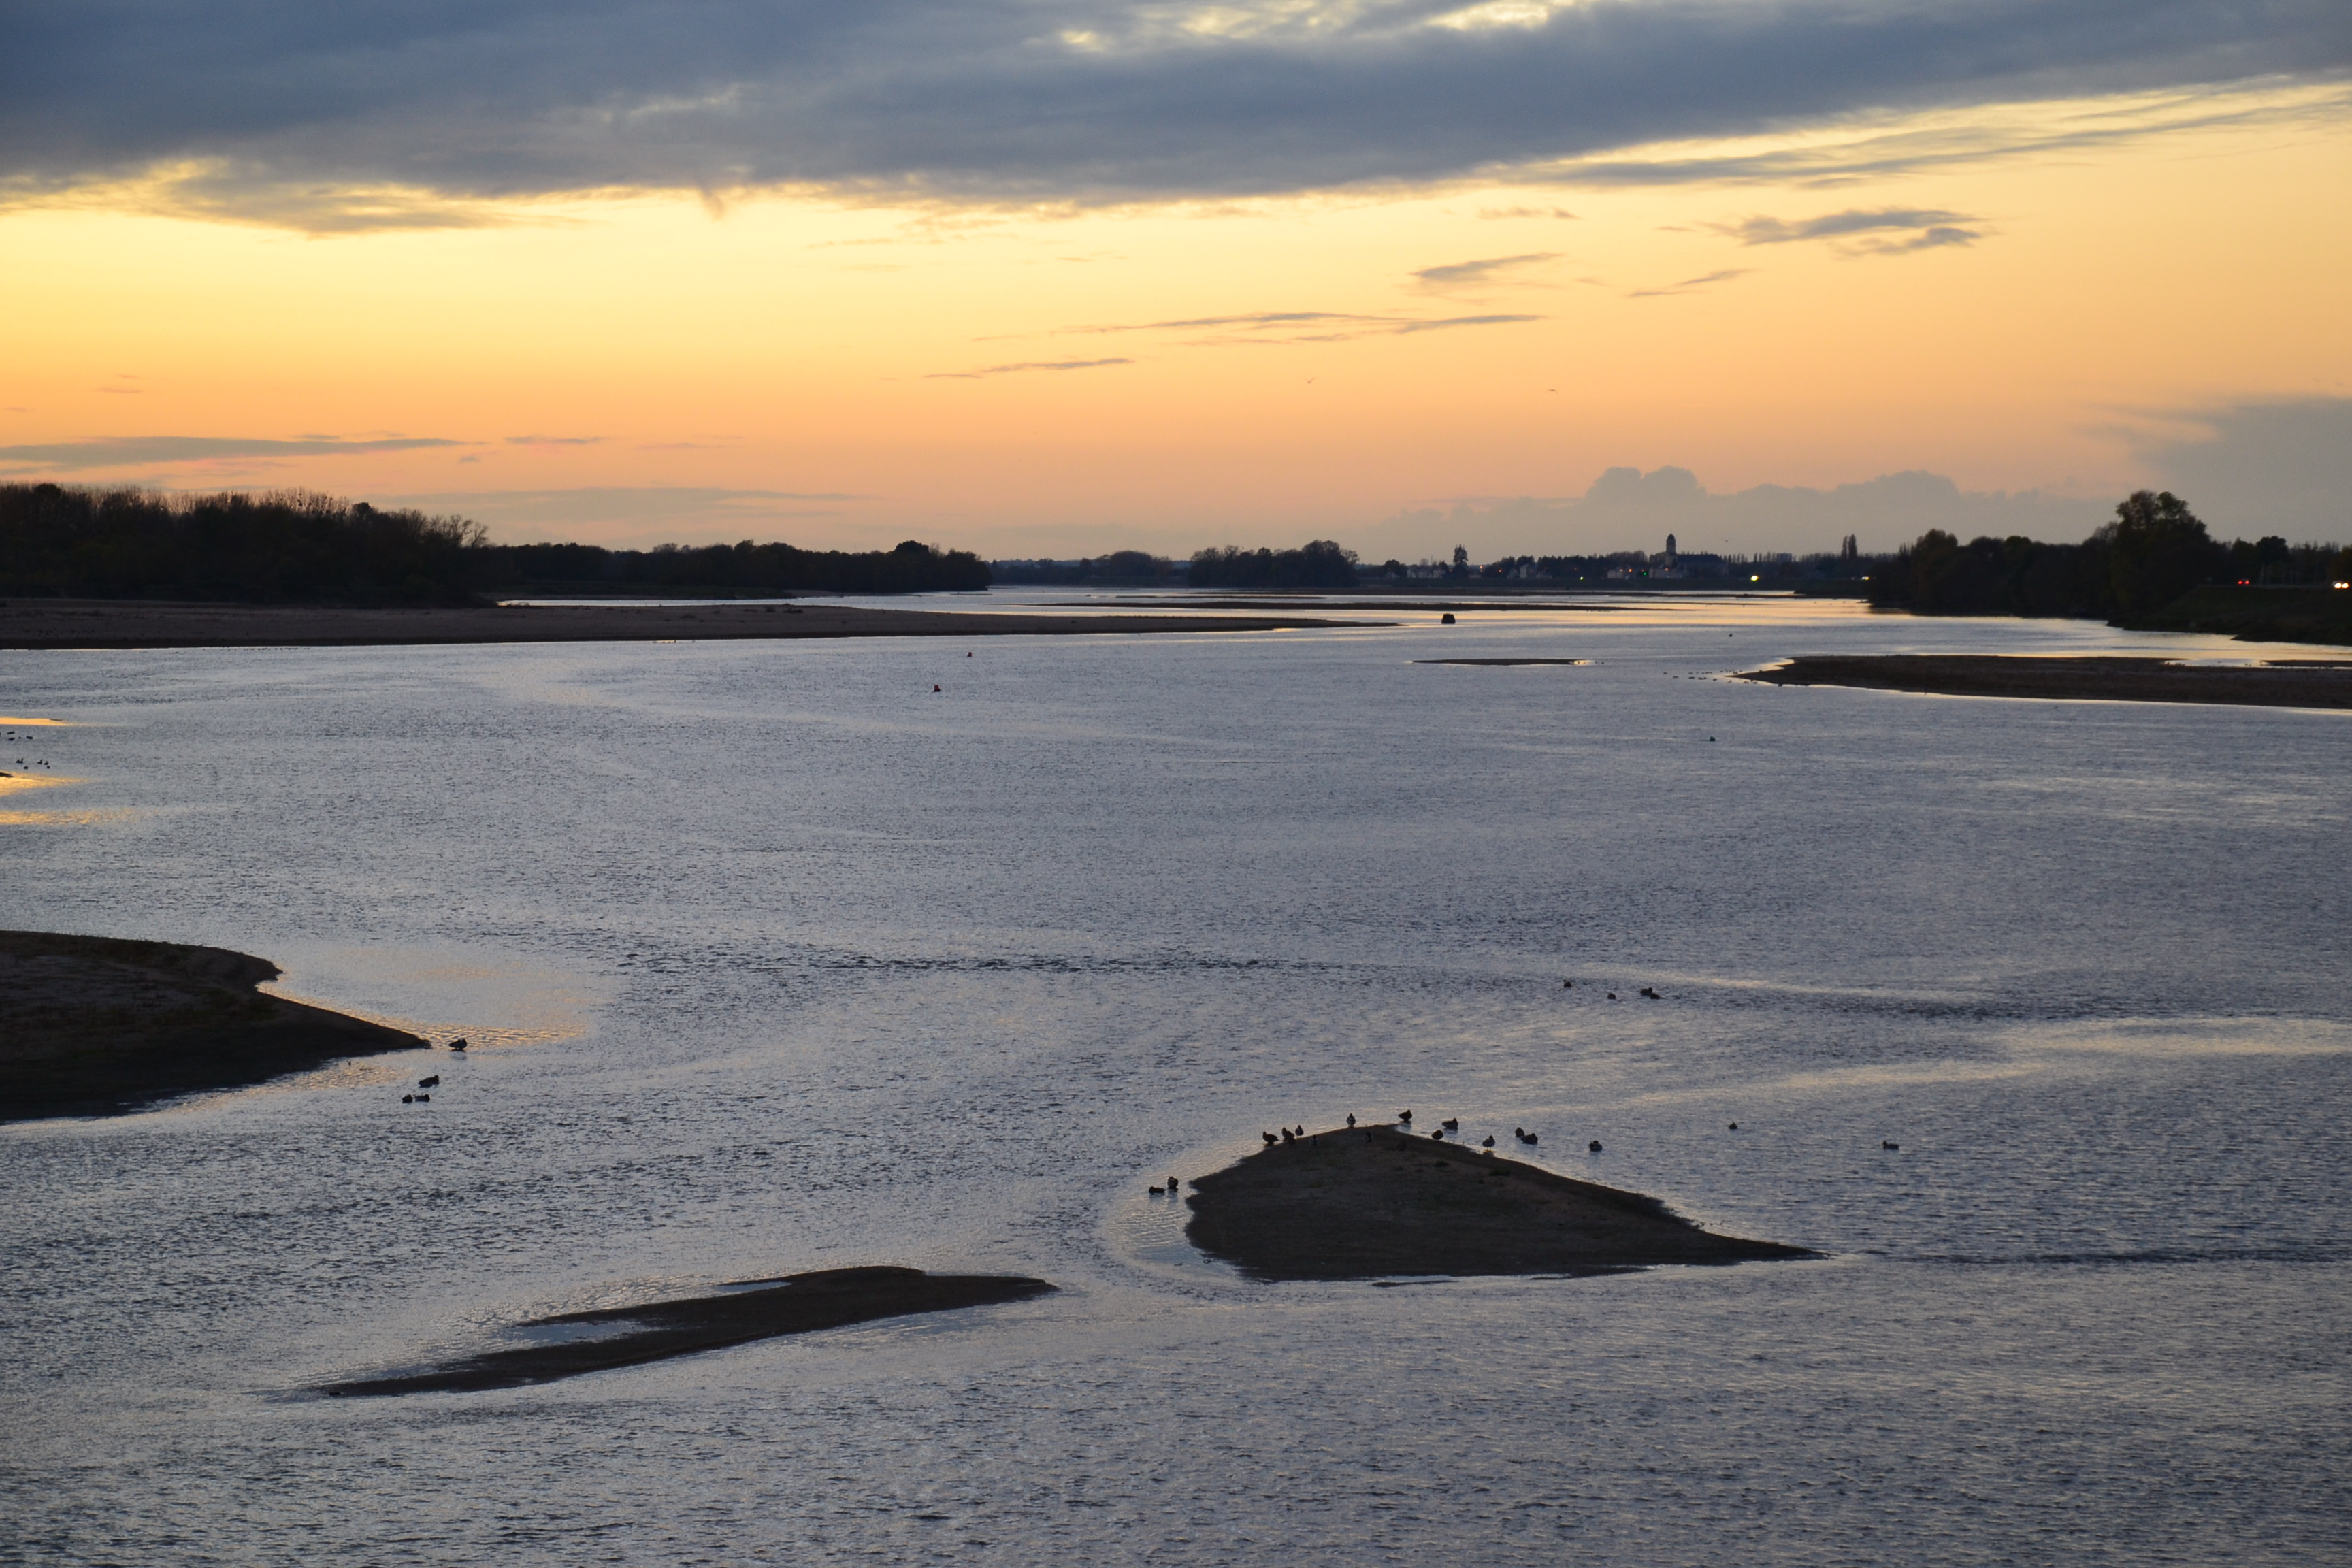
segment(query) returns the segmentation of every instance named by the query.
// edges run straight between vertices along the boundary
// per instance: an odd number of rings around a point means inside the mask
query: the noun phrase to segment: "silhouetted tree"
[[[2094,538],[2105,538],[2116,605],[2123,616],[2145,615],[2165,606],[2192,588],[2226,572],[2229,553],[2211,540],[2205,525],[2177,495],[2140,490],[2117,504],[2116,520]]]

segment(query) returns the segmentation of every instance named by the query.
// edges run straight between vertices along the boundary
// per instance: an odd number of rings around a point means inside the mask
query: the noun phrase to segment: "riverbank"
[[[1913,655],[1909,656],[1805,656],[1771,668],[1738,672],[1737,679],[1777,685],[1830,685],[1932,694],[2055,700],[2093,700],[2352,710],[2352,661],[2299,660],[2256,666],[2188,666],[2156,658]]]
[[[0,1121],[58,1116],[119,1114],[188,1092],[247,1086],[341,1058],[424,1047],[427,1041],[387,1026],[257,992],[255,987],[280,973],[266,959],[216,948],[31,931],[0,931]]]
[[[1382,1126],[1331,1130],[1266,1148],[1233,1166],[1193,1181],[1187,1237],[1196,1247],[1264,1280],[1343,1280],[1400,1276],[1602,1273],[1663,1264],[1716,1264],[1813,1257],[1806,1248],[1711,1234],[1673,1213],[1658,1199],[1563,1176],[1519,1161]]]
[[[638,605],[599,604],[379,608],[18,598],[0,605],[0,649],[47,649],[289,647],[924,637],[1242,632],[1361,626],[1388,624],[1282,615],[1229,616],[1154,613],[1089,615],[889,610],[825,604]]]
[[[428,1392],[468,1392],[526,1385],[759,1341],[888,1318],[1026,1300],[1055,1291],[1048,1281],[1019,1276],[932,1275],[908,1268],[870,1267],[823,1270],[729,1286],[719,1294],[628,1307],[557,1314],[520,1323],[520,1330],[616,1327],[613,1334],[488,1352],[425,1371],[330,1384],[320,1391],[333,1396],[385,1395]]]

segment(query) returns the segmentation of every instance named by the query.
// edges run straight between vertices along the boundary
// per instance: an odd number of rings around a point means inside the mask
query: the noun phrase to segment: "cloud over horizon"
[[[101,437],[75,441],[0,447],[0,472],[45,471],[65,473],[237,458],[273,458],[390,452],[465,446],[464,442],[436,437],[342,438],[324,435],[292,440],[209,437],[152,436]]]
[[[1190,9],[1117,0],[817,0],[783,8],[750,0],[518,0],[461,7],[369,0],[325,9],[285,0],[120,0],[105,5],[19,8],[0,74],[0,196],[51,200],[108,181],[145,180],[163,208],[322,232],[486,222],[466,204],[598,192],[820,188],[852,196],[1090,203],[1250,195],[1449,179],[1687,140],[1786,132],[1870,114],[2155,91],[2257,80],[2326,82],[2352,67],[2352,9],[2334,0],[1600,0],[1556,7],[1472,7],[1418,0],[1302,5],[1273,0]],[[1588,183],[1675,181],[1694,171],[1655,160],[1562,171]],[[1883,146],[1878,161],[1951,156],[1951,148]]]

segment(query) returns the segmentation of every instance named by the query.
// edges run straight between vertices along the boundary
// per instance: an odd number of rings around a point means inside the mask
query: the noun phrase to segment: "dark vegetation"
[[[300,490],[170,497],[135,489],[98,489],[44,483],[0,485],[0,592],[20,595],[369,605],[452,605],[512,593],[774,595],[797,592],[893,593],[985,588],[990,568],[972,554],[908,542],[888,552],[811,552],[778,542],[615,551],[585,544],[490,545],[481,526],[460,518],[387,510]]]
[[[493,1352],[428,1371],[329,1384],[323,1392],[340,1396],[475,1391],[520,1386],[795,1333],[813,1331],[891,1317],[1021,1300],[1053,1292],[1055,1287],[1043,1280],[1017,1276],[934,1275],[906,1267],[866,1267],[824,1270],[743,1284],[719,1295],[561,1314],[531,1321],[521,1327],[612,1325],[618,1332],[602,1337]]]
[[[1182,582],[1181,570],[1174,561],[1139,551],[1119,551],[1100,557],[1072,560],[1036,559],[995,561],[989,563],[994,581],[1010,584],[1077,585],[1094,584],[1144,586]]]
[[[1317,541],[1297,549],[1277,552],[1265,547],[1253,552],[1232,546],[1202,550],[1192,558],[1186,576],[1192,587],[1263,588],[1353,588],[1359,584],[1357,555],[1330,541]]]
[[[2201,595],[2211,618],[2234,610],[2249,629],[2292,612],[2294,595],[2265,608],[2266,589],[2305,589],[2321,594],[2352,572],[2352,552],[2334,545],[2291,546],[2280,536],[2221,544],[2177,495],[2140,491],[2118,504],[2116,519],[2078,544],[2044,543],[2021,536],[1961,542],[1950,533],[1932,529],[1871,575],[1870,597],[1874,606],[1928,614],[2094,617],[2153,629],[2222,629],[2188,625],[2192,616],[2175,608]]]
[[[762,595],[798,592],[884,594],[984,590],[992,580],[990,566],[970,552],[950,552],[910,540],[887,552],[807,552],[782,542],[693,547],[666,544],[648,551],[616,551],[583,544],[484,545],[475,563],[479,587],[489,590],[630,594],[646,592]]]
[[[462,603],[472,595],[468,559],[485,548],[483,529],[461,519],[376,509],[301,491],[169,497],[133,489],[93,489],[44,483],[0,485],[0,588],[8,594],[277,602],[331,600],[356,603]]]

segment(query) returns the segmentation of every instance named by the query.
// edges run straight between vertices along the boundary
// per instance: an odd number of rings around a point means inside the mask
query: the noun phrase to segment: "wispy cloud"
[[[1399,336],[1428,331],[1463,328],[1525,323],[1543,320],[1541,316],[1530,314],[1487,314],[1406,321],[1391,329]]]
[[[268,458],[325,456],[458,447],[465,443],[436,437],[386,437],[362,439],[309,438],[293,440],[169,436],[102,437],[79,441],[0,447],[0,464],[61,472],[107,469],[240,458]]]
[[[1630,291],[1627,297],[1633,299],[1662,297],[1689,292],[1748,275],[1755,268],[1731,268],[1718,270],[1682,280],[1669,287]]]
[[[2019,116],[1948,142],[1827,151],[1798,132],[1891,115],[2169,91],[2209,100],[2219,83],[2329,84],[2352,67],[2352,18],[2340,0],[1603,0],[1576,5],[1299,4],[1243,0],[1208,11],[1130,0],[699,0],[686,27],[670,0],[485,0],[474,5],[319,6],[281,0],[193,6],[177,0],[117,0],[106,5],[15,7],[0,113],[0,199],[116,201],[324,233],[510,221],[517,203],[537,196],[612,190],[673,190],[721,208],[735,194],[775,187],[1008,204],[1202,198],[1447,180],[1495,170],[1532,170],[1583,184],[1840,175],[2046,147],[2050,138]],[[1623,159],[1633,147],[1759,136],[1773,146],[1734,157]],[[2066,132],[2064,140],[2152,134],[2192,121],[2181,111]]]
[[[1602,188],[1742,184],[1797,184],[1828,188],[1897,175],[2094,150],[2143,139],[2226,128],[2249,129],[2338,123],[2352,110],[2352,93],[2337,84],[2282,77],[2187,92],[2152,91],[2092,99],[2045,111],[2016,103],[1914,124],[1886,112],[1863,116],[1842,134],[1735,152],[1707,152],[1643,157],[1576,156],[1521,170],[1517,177],[1531,183]]]
[[[1444,290],[1475,288],[1503,280],[1503,276],[1558,259],[1558,252],[1539,252],[1470,260],[1421,268],[1409,274],[1423,289]]]
[[[1516,205],[1478,208],[1476,215],[1480,219],[1493,221],[1514,220],[1578,220],[1580,215],[1559,206],[1533,206],[1520,205]]]
[[[604,438],[601,437],[562,437],[562,436],[534,435],[507,436],[503,439],[506,445],[535,447],[588,446],[601,444]]]
[[[1853,241],[1840,247],[1849,254],[1905,254],[1927,249],[1971,245],[1984,236],[1980,229],[1961,226],[1980,221],[1963,214],[1939,209],[1881,208],[1853,209],[1792,222],[1768,216],[1754,216],[1736,221],[1704,226],[1714,232],[1736,238],[1744,246],[1775,245],[1806,241]]]
[[[1439,318],[1382,314],[1305,310],[1253,312],[1225,316],[1179,319],[1140,323],[1096,324],[1060,329],[1065,334],[1107,334],[1141,332],[1207,332],[1217,335],[1192,340],[1187,346],[1278,345],[1328,343],[1365,336],[1399,336],[1445,329],[1517,323],[1542,320],[1541,316],[1526,314],[1491,314]]]
[[[1003,364],[963,372],[929,374],[924,379],[973,379],[1034,372],[1069,372],[1134,363],[1130,358],[1108,357],[1100,359],[1046,362],[1026,362]]]

